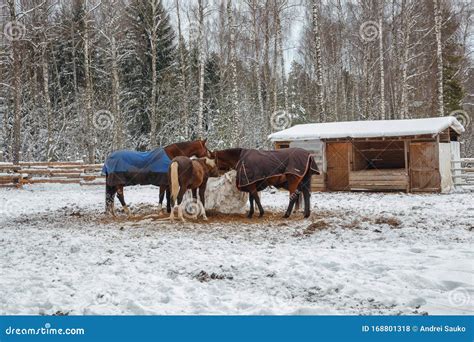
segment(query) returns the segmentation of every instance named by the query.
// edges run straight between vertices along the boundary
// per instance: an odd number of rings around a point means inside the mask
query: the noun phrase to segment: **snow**
[[[464,128],[455,117],[450,116],[446,117],[426,118],[418,119],[396,120],[350,121],[352,122],[336,122],[305,124],[296,125],[290,128],[269,135],[269,139],[273,141],[329,139],[338,138],[357,138],[386,137],[405,136],[431,134],[437,134],[449,127],[450,127],[460,134],[464,132]]]
[[[128,219],[122,212],[116,220],[104,217],[104,186],[82,187],[76,184],[38,184],[19,189],[0,189],[0,314],[473,314],[474,276],[472,237],[474,226],[474,205],[472,193],[431,194],[333,193],[312,193],[312,216],[306,220],[298,212],[288,219],[281,218],[287,203],[287,193],[278,191],[262,193],[263,206],[267,211],[264,217],[250,220],[233,215],[234,219],[209,215],[209,222],[190,220],[186,223],[144,219]],[[136,217],[155,212],[159,189],[149,186],[125,188],[125,197]]]

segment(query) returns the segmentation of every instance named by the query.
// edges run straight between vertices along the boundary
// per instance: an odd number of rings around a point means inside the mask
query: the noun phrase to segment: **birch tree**
[[[265,113],[262,92],[262,80],[260,66],[260,42],[258,20],[258,4],[257,0],[252,0],[247,2],[250,10],[251,21],[252,37],[254,47],[253,68],[253,72],[256,82],[256,87],[258,110],[258,114],[255,123],[257,126],[263,128]],[[256,145],[260,145],[262,140],[266,139],[265,129],[261,129],[260,138]]]
[[[20,43],[19,39],[10,37],[12,54],[11,55],[11,62],[13,66],[13,77],[12,88],[14,109],[13,110],[13,142],[12,151],[13,156],[12,160],[14,164],[18,164],[20,160],[21,144],[21,99],[22,95],[21,82],[21,70]],[[14,0],[7,0],[10,18],[10,25],[21,25],[18,20],[16,9],[16,4]]]
[[[182,99],[180,103],[180,109],[181,115],[180,115],[184,131],[184,135],[185,139],[188,139],[190,135],[189,132],[189,119],[188,115],[189,107],[188,95],[187,84],[187,71],[185,53],[185,45],[184,38],[182,33],[181,20],[180,7],[179,0],[175,1],[177,19],[178,37],[178,47],[179,59],[180,73],[179,82]]]
[[[50,59],[49,52],[49,42],[48,31],[44,24],[42,35],[42,40],[40,44],[41,46],[41,60],[43,95],[46,114],[47,130],[46,153],[45,157],[48,161],[52,159],[53,151],[53,112],[50,95],[49,89],[50,85],[49,76],[49,63]],[[46,0],[40,7],[40,17],[42,21],[46,24],[48,20],[48,9],[50,5]]]
[[[240,119],[238,113],[238,105],[239,107],[238,99],[237,76],[236,53],[237,55],[235,42],[236,36],[236,28],[234,23],[234,19],[232,5],[232,0],[227,0],[227,5],[226,9],[227,15],[227,19],[229,30],[229,58],[231,74],[231,123],[232,127],[231,136],[231,144],[234,146],[238,146],[238,142],[240,137]]]
[[[325,122],[326,120],[324,104],[323,87],[323,79],[321,49],[321,37],[320,8],[321,4],[320,0],[313,0],[312,7],[313,19],[312,26],[314,41],[315,48],[314,55],[314,64],[316,80],[317,92],[316,96],[318,108],[318,113],[316,113],[319,122]]]
[[[379,19],[378,26],[379,32],[378,36],[379,46],[379,56],[380,78],[380,119],[384,121],[386,117],[385,112],[385,80],[384,57],[383,33],[384,2],[384,1],[379,1]]]
[[[204,80],[205,64],[204,41],[204,9],[203,0],[198,0],[198,42],[199,64],[199,103],[198,107],[197,128],[196,132],[199,139],[203,137],[203,122],[204,100]]]
[[[102,29],[100,29],[100,33],[104,40],[104,47],[102,50],[105,54],[108,64],[108,69],[110,72],[111,96],[111,110],[112,118],[108,118],[108,123],[112,123],[112,133],[113,131],[112,148],[116,150],[124,148],[124,120],[121,105],[121,95],[122,89],[120,77],[120,65],[121,61],[124,57],[124,52],[120,51],[121,27],[121,20],[123,20],[123,12],[120,11],[123,5],[122,0],[103,0],[102,5],[104,15]]]
[[[433,0],[434,10],[435,29],[436,45],[436,50],[437,72],[437,96],[438,116],[444,116],[444,101],[443,78],[443,66],[442,43],[442,39],[441,35],[442,23],[440,4],[439,0]]]
[[[84,76],[85,81],[84,85],[85,107],[85,119],[86,123],[85,128],[86,132],[85,137],[85,144],[88,155],[88,163],[95,163],[95,132],[93,122],[92,93],[92,80],[90,68],[90,57],[89,53],[90,45],[90,35],[89,28],[90,22],[89,15],[88,0],[84,0],[84,13],[83,24],[84,28],[83,35],[83,54]]]

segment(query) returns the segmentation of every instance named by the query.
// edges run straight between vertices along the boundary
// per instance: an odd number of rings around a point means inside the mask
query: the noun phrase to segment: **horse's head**
[[[199,158],[207,157],[210,158],[211,156],[210,152],[207,148],[206,143],[207,143],[207,139],[203,139],[205,140],[197,140],[192,142],[194,151],[195,151],[194,155]]]
[[[197,158],[210,157],[210,153],[206,146],[207,139],[202,140],[198,140],[186,142],[182,142],[169,145],[165,148],[168,155],[171,159],[178,156],[188,156],[186,157],[196,156]]]
[[[231,149],[214,151],[210,152],[210,158],[215,159],[217,166],[220,171],[228,171],[232,169],[235,169],[238,162],[240,158],[240,154],[242,150],[241,148],[235,148]]]

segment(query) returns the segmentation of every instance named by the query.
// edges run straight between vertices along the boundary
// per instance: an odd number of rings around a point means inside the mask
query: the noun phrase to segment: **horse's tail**
[[[178,167],[178,162],[174,161],[173,161],[170,166],[170,180],[169,178],[171,193],[171,203],[175,203],[177,199],[178,194],[179,190],[179,186]]]

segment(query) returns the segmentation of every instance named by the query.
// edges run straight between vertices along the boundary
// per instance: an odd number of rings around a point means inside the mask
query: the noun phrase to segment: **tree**
[[[20,160],[21,145],[21,99],[22,95],[21,82],[21,70],[20,47],[20,40],[15,38],[11,40],[11,46],[12,52],[11,56],[13,68],[13,78],[12,87],[14,108],[13,129],[13,163],[18,164]],[[8,0],[7,2],[10,18],[10,23],[17,26],[19,22],[16,11],[16,4],[14,0]]]
[[[145,112],[148,120],[149,134],[149,148],[154,148],[158,144],[157,135],[160,124],[160,114],[158,108],[160,97],[166,89],[160,86],[161,81],[165,78],[165,75],[173,64],[175,55],[174,38],[174,33],[170,23],[169,17],[160,0],[133,0],[127,12],[129,17],[134,44],[133,53],[130,57],[132,63],[138,59],[140,63],[141,73],[134,71],[129,82],[135,87],[139,87],[143,88],[143,81],[145,79],[144,100],[146,108]]]
[[[198,27],[199,35],[198,40],[199,62],[199,101],[197,123],[197,137],[202,139],[203,135],[203,122],[204,100],[204,84],[205,64],[204,41],[204,9],[203,0],[198,0]]]
[[[436,42],[437,72],[437,91],[438,95],[437,99],[438,103],[438,116],[444,116],[444,101],[443,78],[443,66],[442,43],[442,39],[441,35],[442,27],[442,19],[440,5],[439,0],[433,0],[434,10],[435,32]]]
[[[90,21],[89,17],[88,0],[84,0],[83,4],[84,8],[83,25],[84,25],[83,38],[83,53],[84,75],[85,81],[84,85],[85,101],[85,106],[86,124],[85,145],[87,149],[89,163],[95,163],[95,150],[94,143],[95,135],[93,122],[92,93],[92,78],[90,68],[90,57],[89,53],[90,45],[90,34],[89,29]]]
[[[313,15],[313,19],[312,26],[314,38],[314,43],[315,47],[314,56],[315,73],[316,77],[317,92],[316,96],[318,107],[318,111],[317,115],[319,122],[324,122],[326,121],[324,105],[323,86],[322,66],[321,47],[321,26],[320,7],[321,5],[320,0],[313,0],[313,7],[312,11]]]
[[[384,6],[384,1],[379,1],[379,22],[378,26],[379,32],[378,36],[379,44],[379,55],[380,77],[380,119],[384,120],[386,118],[385,111],[385,81],[384,56],[383,33],[383,28]]]

